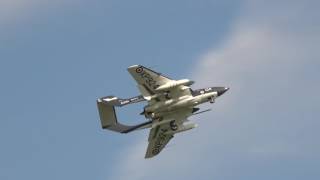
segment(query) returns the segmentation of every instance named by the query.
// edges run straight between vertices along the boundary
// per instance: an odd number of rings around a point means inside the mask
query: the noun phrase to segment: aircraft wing
[[[153,95],[157,93],[156,90],[159,86],[163,85],[173,80],[171,80],[171,79],[162,75],[161,74],[150,69],[140,65],[132,65],[134,66],[130,66],[128,69],[129,72],[138,84],[138,87],[141,92],[143,96],[148,96]]]
[[[149,142],[145,158],[151,158],[159,154],[174,136],[174,134],[185,131],[191,129],[195,127],[195,124],[191,124],[187,125],[184,124],[188,116],[192,115],[192,109],[186,108],[187,109],[182,109],[172,114],[168,114],[164,116],[162,121],[154,122],[152,123],[159,123],[159,125],[157,125],[150,130],[149,136],[148,140]],[[171,125],[169,124],[173,122],[174,121],[176,126],[176,130],[173,131]],[[161,123],[164,122],[166,123]]]
[[[150,158],[155,156],[161,152],[162,150],[174,136],[172,135],[174,134],[169,132],[171,131],[170,124],[168,123],[160,125],[159,125],[151,129],[150,133],[149,134],[149,142],[145,158]]]
[[[169,78],[161,74],[141,65],[133,65],[128,68],[129,72],[138,84],[139,91],[140,91],[143,96],[147,99],[153,95],[160,93],[160,92],[156,90],[159,87],[166,84],[175,83],[176,81]],[[172,98],[179,97],[186,95],[191,95],[191,92],[190,87],[182,85],[181,86],[177,86],[166,91],[170,93],[170,97]]]

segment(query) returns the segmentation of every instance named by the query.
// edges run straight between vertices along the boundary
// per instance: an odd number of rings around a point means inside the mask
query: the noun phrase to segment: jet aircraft
[[[145,158],[151,158],[159,154],[162,150],[174,136],[175,134],[196,128],[198,124],[191,123],[187,120],[190,116],[208,111],[208,110],[199,112],[200,108],[196,107],[199,105],[207,102],[214,103],[216,99],[230,89],[226,87],[212,87],[194,90],[189,87],[195,82],[188,79],[174,80],[167,77],[161,74],[141,65],[133,65],[128,68],[128,70],[136,82],[141,95],[126,99],[122,99],[115,96],[108,96],[97,99],[97,104],[101,122],[102,128],[121,133],[127,133],[142,129],[150,128],[150,131],[148,141],[149,142]],[[118,107],[122,107],[131,104],[137,103],[147,101],[147,105],[145,106],[141,115],[144,115],[147,120],[146,122],[132,126],[121,124],[117,118],[115,108]]]

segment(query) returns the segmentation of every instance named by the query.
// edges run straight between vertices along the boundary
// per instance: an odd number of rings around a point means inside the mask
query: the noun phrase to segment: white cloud
[[[297,172],[285,173],[277,174],[275,167],[282,163],[287,169],[294,165],[280,160],[289,159],[299,165],[299,159],[304,158],[308,160],[320,158],[316,153],[320,148],[319,142],[314,142],[311,138],[319,136],[315,127],[319,118],[318,107],[320,100],[318,93],[320,89],[319,83],[315,82],[320,75],[318,71],[320,66],[318,48],[320,44],[320,37],[319,24],[320,15],[317,8],[320,4],[315,1],[263,1],[249,0],[244,7],[242,15],[235,23],[232,31],[219,48],[212,49],[202,55],[196,63],[196,67],[193,77],[197,82],[198,87],[212,85],[231,87],[230,91],[218,100],[214,106],[213,112],[195,118],[200,124],[199,128],[178,136],[172,141],[174,145],[176,140],[178,145],[163,151],[156,159],[148,160],[142,159],[147,142],[137,144],[136,151],[129,150],[122,154],[127,154],[113,175],[113,179],[117,179],[119,173],[122,179],[140,179],[172,177],[176,178],[191,179],[198,177],[226,179],[247,179],[248,175],[253,178],[256,170],[263,177],[292,177]],[[267,171],[261,164],[272,164]],[[306,171],[310,168],[304,169],[301,164],[300,171]]]

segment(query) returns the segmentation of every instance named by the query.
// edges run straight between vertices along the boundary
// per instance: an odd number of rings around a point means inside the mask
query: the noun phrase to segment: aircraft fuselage
[[[171,99],[171,98],[166,99],[161,101],[150,104],[145,107],[145,114],[147,118],[151,118],[160,117],[163,112],[167,113],[170,112],[178,110],[184,108],[192,108],[206,102],[214,103],[214,100],[228,90],[228,88],[222,87],[210,87],[212,88],[199,89],[194,91],[190,89],[192,91],[192,95],[187,95]]]

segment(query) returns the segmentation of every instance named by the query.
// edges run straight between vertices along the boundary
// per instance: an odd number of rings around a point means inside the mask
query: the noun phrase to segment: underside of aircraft
[[[150,131],[148,141],[149,142],[145,158],[150,158],[159,154],[162,150],[174,136],[177,133],[183,132],[197,127],[196,123],[190,123],[187,118],[193,115],[208,111],[209,110],[202,111],[196,106],[207,102],[214,103],[216,99],[230,89],[226,87],[212,87],[194,90],[193,91],[190,87],[194,82],[188,79],[174,80],[141,65],[133,65],[128,68],[128,70],[136,82],[141,95],[126,99],[122,99],[115,96],[108,96],[97,99],[97,102],[102,128],[105,129],[120,133],[127,133],[142,129],[150,128]],[[116,113],[116,107],[121,107],[132,104],[138,103],[146,101],[147,105],[145,106],[141,115],[144,115],[147,120],[146,122],[132,126],[122,124],[118,121]]]

